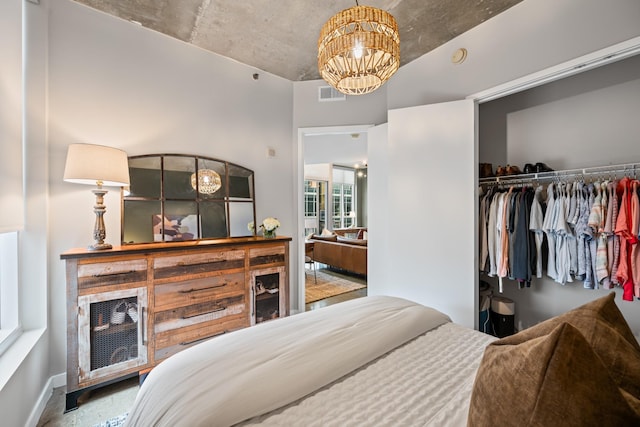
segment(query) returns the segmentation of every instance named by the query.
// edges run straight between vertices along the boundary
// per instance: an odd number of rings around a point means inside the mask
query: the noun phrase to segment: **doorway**
[[[298,211],[298,242],[296,253],[297,257],[297,298],[299,311],[303,311],[305,307],[305,238],[308,234],[308,230],[316,226],[319,233],[325,228],[332,228],[330,222],[332,215],[332,178],[325,178],[321,175],[313,174],[305,177],[305,165],[333,165],[359,169],[366,169],[367,159],[367,132],[373,125],[355,125],[349,126],[306,128],[298,128],[298,162],[296,186],[296,192]],[[318,208],[317,220],[312,218],[307,222],[306,212],[307,194],[311,184],[307,185],[307,181],[315,181],[320,185],[326,182],[326,189],[322,190],[326,196],[325,209]],[[366,220],[366,208],[362,212]]]

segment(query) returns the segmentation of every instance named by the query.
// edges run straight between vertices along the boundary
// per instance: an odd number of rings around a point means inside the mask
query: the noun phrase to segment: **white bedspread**
[[[422,335],[341,379],[302,399],[284,407],[243,422],[236,426],[285,427],[296,426],[315,427],[380,427],[395,426],[466,427],[469,404],[476,372],[486,345],[497,338],[453,323],[447,323]]]
[[[265,323],[216,338],[178,353],[160,364],[150,373],[140,390],[127,420],[126,426],[227,426],[260,415],[289,404],[331,383],[418,336],[450,321],[447,316],[433,309],[398,298],[373,296],[349,301],[332,306]],[[337,408],[324,408],[333,414]]]

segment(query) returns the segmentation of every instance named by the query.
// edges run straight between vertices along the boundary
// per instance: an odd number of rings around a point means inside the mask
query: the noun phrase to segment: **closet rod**
[[[572,169],[525,174],[509,175],[483,178],[479,178],[479,184],[492,184],[509,183],[527,181],[531,181],[550,180],[571,177],[592,175],[597,174],[615,174],[620,173],[624,174],[633,173],[635,177],[637,171],[640,170],[640,163],[628,163],[623,164]]]

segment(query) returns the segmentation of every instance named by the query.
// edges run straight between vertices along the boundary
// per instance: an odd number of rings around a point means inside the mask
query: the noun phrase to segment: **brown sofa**
[[[321,263],[340,270],[365,276],[367,275],[367,240],[343,237],[345,230],[337,230],[335,235],[329,236],[312,235],[309,240],[314,243],[313,257],[314,261]],[[355,229],[355,234],[359,231]],[[350,235],[353,233],[345,233]]]

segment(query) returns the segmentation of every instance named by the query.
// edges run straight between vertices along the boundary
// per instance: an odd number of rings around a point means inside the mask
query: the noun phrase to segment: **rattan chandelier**
[[[356,6],[342,11],[332,17],[323,25],[318,42],[318,64],[320,75],[333,87],[344,94],[353,95],[367,94],[374,91],[387,81],[399,68],[400,56],[399,36],[395,18],[386,11],[368,6],[360,6],[356,0]]]
[[[197,182],[196,179],[196,173],[191,174],[191,184],[194,190],[196,190],[202,194],[212,194],[220,189],[222,184],[220,175],[216,172],[212,170],[208,169],[199,169],[197,173]]]

